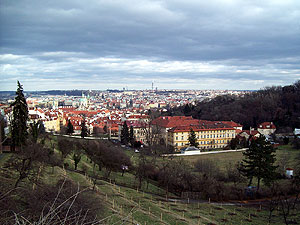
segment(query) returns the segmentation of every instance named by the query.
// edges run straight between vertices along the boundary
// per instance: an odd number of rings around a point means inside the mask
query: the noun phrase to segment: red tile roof
[[[260,124],[259,124],[258,128],[261,129],[276,129],[276,126],[272,123],[274,122],[264,122]]]
[[[221,122],[212,121],[208,121],[200,120],[201,121],[200,125],[199,122],[197,125],[179,126],[174,127],[169,130],[171,132],[187,132],[191,130],[192,128],[194,131],[198,131],[215,130],[235,130],[233,127],[229,126],[228,125]]]
[[[170,128],[178,126],[184,126],[195,125],[199,124],[199,120],[193,119],[190,115],[189,117],[183,116],[176,116],[170,117],[172,116],[168,116],[164,117],[162,116],[152,121],[152,125],[156,125],[167,128]]]

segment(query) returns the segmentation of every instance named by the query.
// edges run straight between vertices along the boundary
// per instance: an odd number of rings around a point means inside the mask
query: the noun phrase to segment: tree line
[[[273,121],[277,127],[281,128],[284,131],[291,131],[292,129],[300,127],[300,81],[298,81],[293,84],[286,86],[277,86],[267,87],[261,90],[249,93],[239,97],[231,95],[225,95],[219,96],[213,99],[210,99],[195,103],[195,105],[189,104],[179,107],[169,109],[166,113],[168,115],[180,115],[193,116],[194,118],[208,120],[231,120],[243,124],[244,128],[255,127],[260,123],[267,121]]]

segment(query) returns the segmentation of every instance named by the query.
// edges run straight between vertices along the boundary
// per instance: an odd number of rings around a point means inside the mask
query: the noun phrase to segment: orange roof
[[[174,127],[169,130],[171,132],[189,132],[192,128],[194,132],[200,131],[217,130],[233,130],[235,129],[225,124],[213,124],[209,123],[209,124],[196,125],[186,126],[182,126]]]

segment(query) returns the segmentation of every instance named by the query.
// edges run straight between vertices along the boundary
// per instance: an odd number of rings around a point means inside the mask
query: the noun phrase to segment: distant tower
[[[152,92],[153,90],[154,82],[152,80]]]

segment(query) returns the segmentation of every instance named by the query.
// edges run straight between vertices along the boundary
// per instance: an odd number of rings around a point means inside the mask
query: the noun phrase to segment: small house
[[[286,177],[289,178],[293,178],[293,169],[291,168],[286,168]]]

